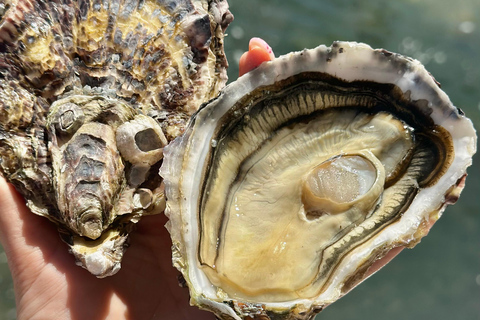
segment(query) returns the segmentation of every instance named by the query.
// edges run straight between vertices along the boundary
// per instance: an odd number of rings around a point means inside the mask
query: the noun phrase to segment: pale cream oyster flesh
[[[431,224],[439,218],[447,204],[455,202],[464,185],[466,170],[476,149],[476,134],[471,122],[452,103],[433,78],[418,61],[383,50],[374,50],[364,43],[336,42],[330,47],[323,46],[286,55],[264,64],[226,87],[217,98],[208,103],[195,114],[186,132],[163,150],[165,158],[161,169],[166,185],[168,225],[173,241],[173,261],[190,287],[191,303],[212,311],[221,319],[311,319],[315,314],[345,294],[364,279],[371,265],[395,247],[413,247],[427,232]]]
[[[24,196],[31,211],[55,222],[63,238],[80,264],[99,278],[117,273],[132,227],[143,215],[161,213],[165,206],[164,187],[158,173],[163,157],[163,147],[183,131],[186,124],[201,103],[216,96],[226,81],[226,60],[223,50],[223,37],[225,29],[232,19],[227,3],[221,0],[143,1],[128,0],[124,1],[39,1],[0,1],[0,172]]]

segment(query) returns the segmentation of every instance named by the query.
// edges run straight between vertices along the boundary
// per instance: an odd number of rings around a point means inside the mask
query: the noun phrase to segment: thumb
[[[22,241],[22,232],[23,218],[29,214],[29,210],[25,207],[25,202],[12,185],[7,183],[3,177],[0,177],[0,240],[7,254],[11,254],[19,240]]]
[[[18,193],[13,185],[6,182],[4,178],[0,176],[0,242],[4,248],[15,284],[26,270],[30,276],[40,269],[44,263],[44,255],[62,244],[55,227],[51,222],[44,218],[34,214],[27,208],[24,198]]]

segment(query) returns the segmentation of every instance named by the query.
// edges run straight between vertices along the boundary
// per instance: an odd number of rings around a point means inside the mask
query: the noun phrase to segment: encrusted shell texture
[[[56,223],[63,238],[70,246],[80,264],[99,277],[110,275],[118,271],[129,232],[142,215],[162,212],[165,205],[162,181],[158,174],[163,155],[163,147],[183,131],[188,120],[201,103],[216,96],[226,81],[226,60],[223,50],[223,38],[225,29],[232,19],[227,3],[219,0],[145,1],[126,0],[41,1],[19,0],[3,2],[0,25],[0,169],[4,177],[21,192],[32,212],[46,217]]]

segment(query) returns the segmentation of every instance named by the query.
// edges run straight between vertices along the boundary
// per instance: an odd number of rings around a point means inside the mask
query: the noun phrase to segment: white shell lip
[[[202,177],[205,158],[210,149],[217,119],[222,117],[234,103],[256,88],[269,85],[303,72],[323,72],[349,82],[360,80],[397,85],[410,100],[428,100],[428,106],[423,112],[430,115],[436,125],[442,126],[452,135],[455,157],[450,167],[434,186],[421,189],[410,207],[404,214],[400,221],[387,227],[366,245],[362,245],[348,254],[337,268],[327,289],[315,299],[302,299],[279,303],[270,303],[256,302],[266,310],[287,311],[295,308],[295,313],[306,312],[305,319],[311,317],[314,308],[322,308],[332,303],[345,294],[342,289],[345,279],[359,269],[366,258],[372,255],[375,249],[382,247],[392,248],[412,244],[422,238],[416,233],[422,224],[429,221],[431,213],[436,212],[438,218],[447,205],[445,198],[449,191],[466,173],[466,168],[471,165],[473,155],[476,151],[476,133],[471,121],[451,103],[447,95],[439,88],[438,84],[419,61],[380,49],[375,50],[366,44],[353,42],[334,42],[330,48],[322,45],[314,49],[291,53],[265,63],[258,68],[246,74],[226,87],[215,101],[216,108],[203,107],[198,111],[185,134],[166,147],[164,152],[165,158],[160,173],[164,177],[166,186],[167,206],[166,213],[170,220],[168,227],[174,244],[174,264],[183,274],[189,284],[192,303],[214,310],[217,314],[228,314],[234,319],[243,319],[235,311],[218,297],[217,290],[197,266],[196,253],[198,238],[196,231],[197,217],[195,213],[199,190],[195,186],[195,181],[199,181]],[[226,296],[224,301],[236,300]],[[183,157],[188,153],[190,158]]]

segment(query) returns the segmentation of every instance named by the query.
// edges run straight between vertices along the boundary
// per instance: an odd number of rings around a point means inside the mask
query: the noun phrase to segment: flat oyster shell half
[[[158,175],[165,145],[183,131],[188,120],[201,103],[216,96],[225,83],[227,62],[223,50],[224,30],[232,19],[226,2],[220,0],[142,1],[135,0],[121,1],[39,1],[20,0],[1,2],[0,28],[0,171],[21,192],[32,212],[46,217],[57,224],[60,232],[81,265],[100,278],[118,272],[130,231],[141,216],[162,212],[165,206],[162,180]]]
[[[432,77],[418,61],[359,43],[336,42],[330,47],[323,46],[286,55],[266,63],[226,87],[217,98],[208,103],[195,114],[186,132],[167,147],[161,173],[165,180],[170,233],[173,240],[173,263],[182,273],[190,289],[191,303],[212,311],[222,319],[310,319],[318,312],[344,295],[367,276],[369,267],[395,247],[413,247],[428,231],[429,225],[438,219],[447,205],[455,201],[463,187],[467,169],[476,150],[476,135],[472,123],[451,102]]]

